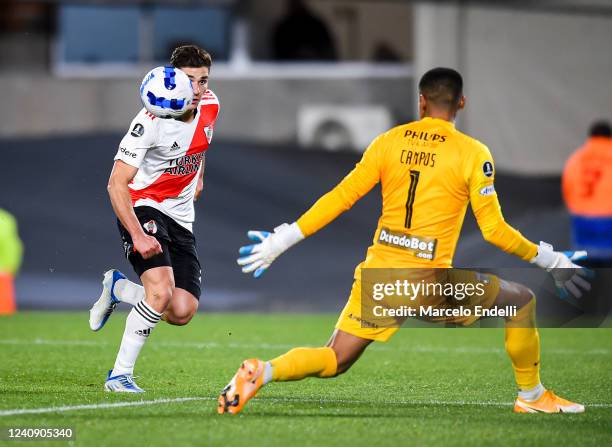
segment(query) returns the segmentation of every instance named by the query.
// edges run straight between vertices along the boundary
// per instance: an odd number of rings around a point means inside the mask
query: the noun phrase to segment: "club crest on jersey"
[[[209,126],[205,126],[207,127],[204,127],[204,132],[208,142],[209,143],[211,142],[213,134],[213,128]]]
[[[157,230],[157,226],[155,221],[153,220],[151,220],[143,224],[143,228],[149,233],[152,234],[156,234]]]
[[[144,133],[144,126],[139,123],[136,123],[130,133],[132,136],[137,137],[141,137]]]
[[[485,161],[482,168],[483,170],[484,175],[487,177],[492,177],[494,172],[493,164],[489,161]]]

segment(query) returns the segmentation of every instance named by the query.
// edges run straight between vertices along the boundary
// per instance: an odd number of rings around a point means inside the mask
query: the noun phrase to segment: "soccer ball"
[[[140,88],[140,94],[143,105],[151,114],[161,118],[178,117],[184,114],[189,108],[193,101],[193,91],[191,82],[187,75],[181,70],[171,66],[161,66],[153,69],[147,73],[142,82]]]

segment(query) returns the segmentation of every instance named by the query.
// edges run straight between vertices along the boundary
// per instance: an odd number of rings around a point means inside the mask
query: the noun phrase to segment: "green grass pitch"
[[[308,446],[499,445],[612,445],[612,329],[542,329],[542,383],[564,396],[588,405],[585,415],[520,415],[511,413],[515,389],[510,363],[503,350],[503,329],[402,329],[389,343],[373,345],[347,374],[334,379],[269,384],[240,416],[216,415],[216,396],[235,371],[241,360],[253,356],[270,359],[294,346],[324,344],[337,317],[331,315],[239,314],[198,315],[186,328],[159,324],[144,348],[136,368],[139,385],[148,391],[143,395],[121,395],[106,393],[101,389],[106,371],[112,366],[125,321],[125,313],[115,314],[101,333],[90,332],[86,313],[23,312],[0,319],[0,427],[72,426],[76,431],[75,445],[185,446],[190,445]],[[42,410],[36,414],[13,414],[16,409],[44,409],[52,407],[68,407],[61,411]],[[62,443],[38,441],[35,445],[58,445]],[[138,404],[133,406],[115,406],[123,402]],[[4,445],[22,445],[8,440]]]

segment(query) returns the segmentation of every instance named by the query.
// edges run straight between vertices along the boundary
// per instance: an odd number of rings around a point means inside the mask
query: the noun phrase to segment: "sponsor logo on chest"
[[[173,133],[164,136],[158,144],[165,152],[170,154],[175,157],[178,153],[182,152],[186,152],[190,147],[192,136],[191,134],[186,135]]]
[[[193,154],[185,155],[180,157],[169,160],[168,167],[164,170],[164,174],[168,174],[178,176],[183,176],[192,174],[198,171],[205,152],[201,152]]]
[[[198,141],[196,133],[202,132],[208,138],[207,128],[198,128],[197,119],[192,123],[190,128],[186,128],[182,123],[176,123],[170,122],[163,130],[163,136],[159,144],[162,150],[161,155],[165,160],[163,175],[182,176],[191,175],[198,171],[207,147],[207,141],[200,137],[202,141]]]
[[[433,238],[407,234],[392,231],[387,228],[383,227],[380,232],[378,239],[378,243],[388,246],[405,250],[414,255],[415,257],[423,259],[432,260],[435,258],[435,251],[437,243],[437,239]]]

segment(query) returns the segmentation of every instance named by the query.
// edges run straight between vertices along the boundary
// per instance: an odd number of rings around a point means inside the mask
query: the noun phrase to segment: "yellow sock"
[[[295,348],[280,356],[270,361],[272,368],[272,381],[284,381],[299,380],[308,377],[314,376],[323,378],[335,376],[337,368],[337,362],[334,350],[328,347],[322,347],[318,348]]]
[[[517,311],[517,315],[506,322],[505,337],[505,348],[511,360],[514,371],[517,384],[521,390],[528,390],[532,389],[540,384],[540,378],[539,374],[540,366],[540,341],[538,332],[535,326],[535,297],[530,302]]]

